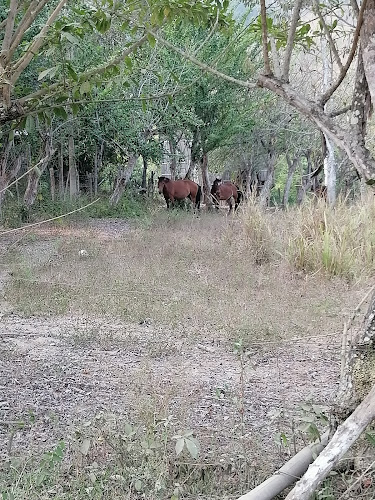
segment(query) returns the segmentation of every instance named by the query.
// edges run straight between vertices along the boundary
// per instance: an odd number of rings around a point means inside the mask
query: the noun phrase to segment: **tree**
[[[306,98],[304,94],[295,89],[290,82],[290,71],[292,60],[293,50],[301,46],[311,47],[313,40],[309,33],[311,29],[310,23],[305,21],[309,14],[304,15],[304,22],[300,21],[302,1],[300,0],[294,3],[287,31],[278,26],[274,26],[271,18],[267,17],[266,1],[260,0],[261,13],[258,22],[262,39],[263,58],[264,70],[254,81],[249,81],[232,76],[213,67],[203,62],[193,55],[155,34],[156,38],[180,55],[194,63],[203,70],[232,83],[248,89],[259,87],[269,90],[278,96],[305,116],[340,149],[345,151],[360,176],[364,178],[369,185],[375,183],[375,161],[363,140],[356,134],[352,134],[344,124],[338,124],[336,118],[350,109],[326,111],[324,109],[344,80],[354,59],[359,40],[359,54],[363,57],[366,52],[366,61],[363,65],[363,73],[367,81],[373,74],[375,63],[370,56],[375,45],[373,34],[375,29],[375,0],[362,1],[360,9],[354,8],[354,15],[357,20],[355,29],[351,36],[349,55],[345,63],[341,61],[338,76],[326,92],[313,99]],[[281,67],[280,77],[275,76],[277,72],[272,69],[268,43],[271,38],[276,39],[280,47],[284,47],[284,57],[282,63],[273,61],[273,67]],[[330,15],[336,18],[330,31],[334,31],[336,25],[340,23],[339,15],[335,15],[335,10],[330,9]],[[362,81],[362,88],[368,87],[371,98],[375,98],[374,91],[374,86]],[[327,38],[333,52],[338,53],[334,39],[326,33]],[[358,119],[357,109],[358,99],[354,98],[352,108],[355,112],[354,121]],[[365,91],[360,96],[362,104]],[[314,13],[310,10],[311,18]],[[277,5],[276,10],[281,8]],[[340,4],[337,9],[341,8]]]

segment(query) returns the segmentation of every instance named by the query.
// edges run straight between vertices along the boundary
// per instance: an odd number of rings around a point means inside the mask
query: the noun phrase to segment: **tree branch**
[[[352,109],[352,105],[349,105],[345,107],[331,112],[329,114],[330,117],[333,118],[341,115],[346,113]]]
[[[15,63],[11,80],[13,85],[15,84],[21,74],[26,68],[34,57],[38,51],[44,44],[46,40],[46,35],[50,27],[54,22],[62,9],[67,2],[67,0],[60,0],[60,1],[52,13],[39,33],[34,39],[31,45],[23,56]]]
[[[44,7],[50,0],[34,0],[30,3],[29,7],[18,25],[12,38],[10,47],[7,59],[8,64],[11,58],[18,47],[26,31],[31,25]]]
[[[87,71],[79,75],[80,80],[84,80],[100,74],[107,70],[110,67],[118,64],[122,62],[124,58],[133,52],[144,43],[147,39],[147,35],[143,35],[140,39],[135,42],[129,47],[124,50],[120,55],[114,58],[108,62],[100,66]],[[53,92],[57,92],[62,85],[63,87],[63,82],[58,82],[58,83],[48,86],[48,88],[43,88],[18,100],[17,102],[22,105],[31,100],[36,99],[48,93]]]
[[[14,26],[17,9],[18,0],[11,0],[5,28],[4,40],[3,38],[2,48],[0,56],[0,60],[3,67],[5,67],[5,62],[10,45]]]
[[[335,83],[323,94],[319,101],[322,106],[324,106],[343,81],[350,66],[354,58],[356,51],[359,39],[360,32],[363,20],[363,16],[366,6],[367,0],[363,0],[360,8],[358,16],[356,29],[354,35],[352,46],[347,61]]]
[[[161,43],[172,50],[202,69],[203,70],[229,82],[249,89],[253,89],[257,87],[257,84],[254,82],[250,82],[238,79],[223,73],[202,62],[194,56],[189,54],[183,50],[175,46],[167,40],[163,38],[151,30],[147,30],[151,34]]]
[[[288,495],[285,500],[308,500],[317,488],[339,461],[345,454],[375,417],[375,384],[369,393],[363,401],[343,424],[339,426],[330,442],[310,467],[302,478]]]
[[[292,106],[304,115],[311,121],[317,125],[321,132],[327,135],[341,150],[345,151],[349,158],[360,175],[364,177],[371,185],[375,179],[375,161],[366,147],[358,141],[357,137],[335,123],[329,115],[324,112],[320,105],[301,96],[288,84],[273,77],[268,77],[264,75],[258,75],[258,85],[268,89],[277,95],[283,98],[285,102]]]
[[[328,27],[322,14],[319,5],[318,0],[314,0],[314,6],[318,15],[319,19],[321,23],[326,36],[333,55],[339,67],[341,72],[344,70],[341,59],[339,55],[335,44]]]
[[[287,82],[289,79],[289,74],[291,58],[297,25],[300,17],[300,12],[302,4],[302,0],[297,0],[294,5],[293,9],[291,25],[288,34],[282,73],[282,79]]]
[[[261,17],[262,35],[263,60],[264,62],[264,75],[271,75],[272,73],[271,69],[270,64],[268,49],[268,45],[267,22],[267,14],[266,9],[265,0],[260,0]]]

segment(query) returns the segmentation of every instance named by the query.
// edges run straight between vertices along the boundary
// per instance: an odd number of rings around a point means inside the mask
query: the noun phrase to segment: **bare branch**
[[[324,31],[333,55],[339,67],[341,72],[343,71],[343,65],[341,59],[339,55],[334,41],[328,27],[322,14],[319,5],[318,0],[314,0],[314,6],[318,15],[320,21]]]
[[[330,114],[329,112],[329,116],[332,118],[339,116],[346,113],[352,109],[352,105],[349,105],[345,107],[331,112]]]
[[[38,51],[44,44],[46,40],[46,35],[50,27],[54,22],[60,13],[62,9],[67,2],[67,0],[60,0],[60,1],[50,16],[37,36],[35,37],[33,42],[26,52],[17,62],[14,67],[14,71],[11,80],[13,85],[16,82],[21,74],[26,68],[34,57]]]
[[[294,5],[293,9],[291,25],[289,29],[287,43],[286,47],[282,73],[282,78],[285,82],[289,80],[289,73],[291,57],[294,43],[297,26],[300,16],[300,12],[302,4],[302,0],[297,0]]]
[[[360,32],[363,20],[363,15],[367,4],[367,0],[363,0],[360,8],[358,16],[356,29],[354,35],[351,49],[347,61],[340,74],[337,80],[333,84],[322,96],[319,102],[323,106],[324,106],[343,81],[350,66],[354,58],[356,51],[359,39]]]
[[[358,18],[359,11],[359,9],[358,5],[357,0],[350,0],[350,3],[352,7],[353,11]]]
[[[12,38],[7,60],[8,63],[19,45],[26,31],[31,25],[44,7],[50,0],[34,0],[30,3],[29,7],[18,25]]]
[[[320,131],[325,134],[342,150],[346,152],[349,158],[360,175],[364,177],[370,185],[375,178],[375,162],[370,152],[364,145],[360,143],[357,137],[337,124],[325,113],[320,105],[301,96],[290,85],[275,78],[263,75],[259,75],[257,84],[261,87],[267,88],[277,95],[283,98],[285,102],[289,104],[306,116],[310,120],[317,125]]]
[[[261,15],[262,35],[263,58],[264,62],[264,75],[271,75],[272,73],[270,65],[268,49],[268,45],[267,22],[267,14],[266,9],[265,0],[260,0]]]

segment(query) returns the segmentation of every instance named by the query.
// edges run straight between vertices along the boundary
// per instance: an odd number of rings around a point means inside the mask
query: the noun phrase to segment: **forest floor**
[[[176,496],[184,490],[185,498],[234,498],[269,475],[309,439],[297,429],[307,411],[306,404],[314,404],[313,419],[331,404],[337,388],[342,324],[364,294],[366,285],[295,273],[282,258],[257,266],[242,240],[238,220],[214,213],[200,216],[161,213],[154,220],[137,223],[111,219],[66,223],[3,236],[0,242],[0,454],[0,491],[10,484],[9,457],[34,460],[34,471],[45,468],[45,454],[63,440],[66,448],[62,466],[65,472],[58,481],[45,480],[23,483],[18,475],[18,498],[45,498],[81,498],[73,491],[79,475],[82,492],[95,498],[98,472],[113,462],[114,455],[122,455],[107,436],[119,436],[128,423],[139,433],[162,441],[163,453],[149,445],[149,455],[160,453],[174,471],[171,484]],[[160,472],[157,466],[130,460],[130,447],[116,467],[132,470],[123,491],[142,490],[145,498],[170,498],[151,476]],[[173,434],[191,429],[202,448],[196,462],[185,450],[179,458],[175,458]],[[117,498],[107,483],[104,498]],[[142,440],[140,456],[147,447]]]

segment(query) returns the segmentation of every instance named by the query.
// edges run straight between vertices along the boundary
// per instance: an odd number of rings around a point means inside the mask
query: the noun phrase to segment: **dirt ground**
[[[293,450],[286,447],[280,451],[275,442],[276,432],[284,431],[289,436],[291,426],[298,424],[301,413],[299,404],[309,401],[327,408],[332,402],[338,384],[340,340],[343,320],[363,294],[363,286],[296,277],[280,291],[276,280],[284,280],[284,272],[272,263],[265,268],[254,268],[254,285],[251,290],[253,300],[264,302],[271,318],[285,308],[290,312],[280,319],[280,333],[275,337],[267,329],[253,336],[248,332],[244,342],[246,359],[244,394],[241,390],[241,362],[233,347],[233,341],[241,336],[241,329],[221,321],[216,324],[202,321],[190,322],[184,317],[181,322],[160,321],[158,315],[138,315],[137,319],[94,314],[72,309],[67,312],[34,315],[23,311],[14,301],[14,294],[8,289],[13,279],[14,264],[2,266],[0,277],[0,420],[6,423],[23,419],[31,412],[35,417],[35,422],[16,432],[13,438],[11,452],[14,456],[52,448],[55,443],[100,414],[110,415],[124,421],[135,422],[143,412],[151,410],[162,416],[173,415],[183,428],[193,430],[201,444],[204,460],[221,461],[238,452],[240,440],[245,441],[249,461],[258,469],[260,463],[269,471],[282,464]],[[79,248],[78,238],[94,239],[105,247],[117,241],[123,253],[130,241],[124,235],[136,230],[125,221],[102,220],[60,228],[39,228],[32,240],[11,236],[2,242],[3,256],[15,250],[31,262],[37,257],[39,270],[47,266],[51,280],[51,259],[58,258],[55,243],[62,233]],[[5,459],[8,453],[9,429],[4,424],[0,429],[0,458]],[[226,294],[222,285],[221,292],[228,308],[237,307],[238,295]],[[238,407],[240,399],[244,407],[243,428]],[[220,255],[210,254],[210,258],[220,266]],[[257,309],[257,317],[263,317],[260,304]],[[309,304],[304,317],[302,304]],[[281,410],[286,414],[275,418],[275,414]],[[38,271],[41,282],[46,278]],[[248,316],[253,313],[249,306]],[[198,297],[199,289],[193,292]]]

